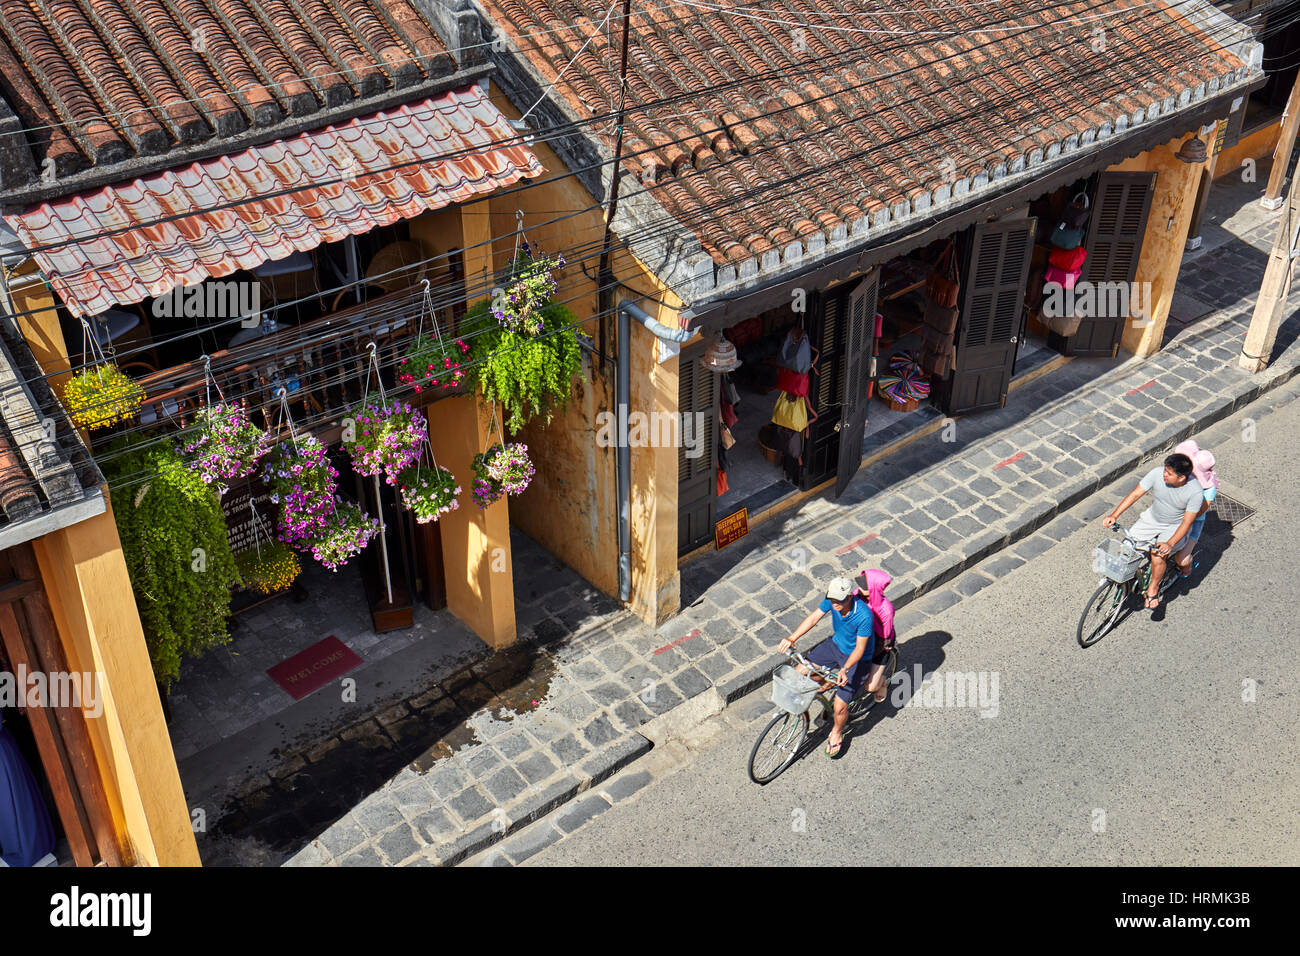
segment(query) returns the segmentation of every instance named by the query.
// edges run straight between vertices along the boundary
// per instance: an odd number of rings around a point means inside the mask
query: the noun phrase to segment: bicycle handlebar
[[[792,647],[785,651],[786,656],[794,658],[814,672],[833,682],[838,679],[838,672],[816,664],[810,661]]]

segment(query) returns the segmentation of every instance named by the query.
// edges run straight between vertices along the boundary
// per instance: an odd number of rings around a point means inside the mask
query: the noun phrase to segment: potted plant
[[[311,555],[331,571],[335,571],[363,549],[379,532],[379,520],[366,515],[358,506],[346,502],[336,496],[334,518],[326,532],[311,539],[308,544]]]
[[[250,421],[243,404],[219,404],[206,407],[200,411],[196,438],[181,448],[190,467],[199,473],[204,483],[216,485],[220,496],[228,490],[225,481],[250,475],[269,450],[269,441],[265,432]]]
[[[178,677],[182,657],[199,657],[209,648],[229,642],[227,623],[232,593],[240,578],[230,547],[225,517],[215,492],[183,461],[170,443],[150,443],[124,436],[102,458],[105,476],[115,491],[113,514],[156,679],[164,689]]]
[[[451,389],[461,384],[468,374],[466,367],[470,348],[462,339],[444,340],[436,335],[428,335],[422,332],[404,354],[399,363],[397,378],[402,384],[413,385],[415,393],[427,388]]]
[[[301,566],[297,555],[283,542],[271,541],[264,544],[259,542],[255,547],[235,555],[236,563],[244,588],[263,594],[270,594],[290,587],[301,572]]]
[[[475,478],[472,494],[479,506],[484,508],[508,494],[517,495],[526,490],[535,472],[534,467],[527,453],[527,446],[520,442],[504,445],[498,444],[475,456],[473,463]]]
[[[313,435],[293,442],[281,443],[265,465],[263,478],[271,488],[270,501],[281,506],[279,540],[300,551],[309,553],[330,570],[336,570],[361,551],[378,532],[380,523],[336,494],[338,472],[328,463],[325,447]]]
[[[325,447],[312,435],[293,442],[282,442],[273,452],[264,466],[263,479],[271,489],[270,502],[281,506],[279,540],[299,550],[306,550],[311,539],[326,532],[334,515],[337,470],[328,463]]]
[[[407,468],[398,475],[397,480],[404,506],[413,513],[417,522],[422,524],[437,520],[443,513],[459,508],[458,499],[461,489],[450,470],[439,467],[424,467],[416,465]]]
[[[466,336],[473,344],[470,350],[472,377],[485,399],[503,406],[506,428],[515,433],[530,419],[540,416],[548,424],[555,413],[568,403],[575,377],[583,377],[582,355],[577,336],[578,317],[565,306],[552,303],[541,306],[537,312],[543,324],[541,333],[535,336],[514,333],[494,322],[488,300],[481,300],[467,312],[463,322]]]
[[[366,403],[352,414],[352,439],[344,444],[351,456],[354,470],[359,474],[369,477],[384,474],[389,484],[394,484],[401,471],[418,460],[421,446],[425,438],[426,422],[420,411],[408,403],[396,401],[386,405],[377,401]]]
[[[505,288],[494,296],[490,312],[502,328],[519,335],[535,336],[542,332],[545,323],[541,313],[542,308],[549,303],[557,288],[553,272],[566,264],[561,254],[553,258],[539,255],[536,245],[525,242],[507,269]]]
[[[104,428],[132,419],[139,411],[144,399],[143,390],[132,378],[121,371],[115,364],[105,363],[84,370],[71,378],[63,387],[63,401],[74,425],[89,430]]]

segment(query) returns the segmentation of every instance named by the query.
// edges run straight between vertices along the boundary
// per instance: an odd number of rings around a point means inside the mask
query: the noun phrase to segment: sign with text
[[[716,549],[720,550],[730,544],[748,535],[747,508],[741,508],[740,510],[718,521],[715,525],[715,539]]]

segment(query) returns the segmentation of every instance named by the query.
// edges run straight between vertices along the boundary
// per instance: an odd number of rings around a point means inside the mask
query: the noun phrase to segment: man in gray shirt
[[[1164,467],[1152,469],[1141,480],[1138,486],[1126,496],[1119,506],[1102,520],[1103,527],[1110,528],[1122,514],[1148,491],[1153,493],[1153,503],[1139,517],[1128,534],[1136,543],[1150,542],[1152,573],[1145,606],[1153,610],[1159,606],[1159,584],[1166,570],[1168,557],[1184,539],[1201,508],[1202,494],[1198,483],[1189,481],[1193,473],[1192,461],[1185,455],[1176,453],[1165,459]]]

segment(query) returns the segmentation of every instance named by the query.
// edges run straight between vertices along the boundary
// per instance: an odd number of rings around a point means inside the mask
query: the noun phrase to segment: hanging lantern
[[[741,366],[734,344],[719,335],[710,345],[700,362],[703,367],[711,371],[722,373],[733,371]]]
[[[1205,162],[1208,157],[1207,149],[1203,141],[1197,136],[1193,136],[1184,142],[1175,156],[1184,163],[1197,164]]]

